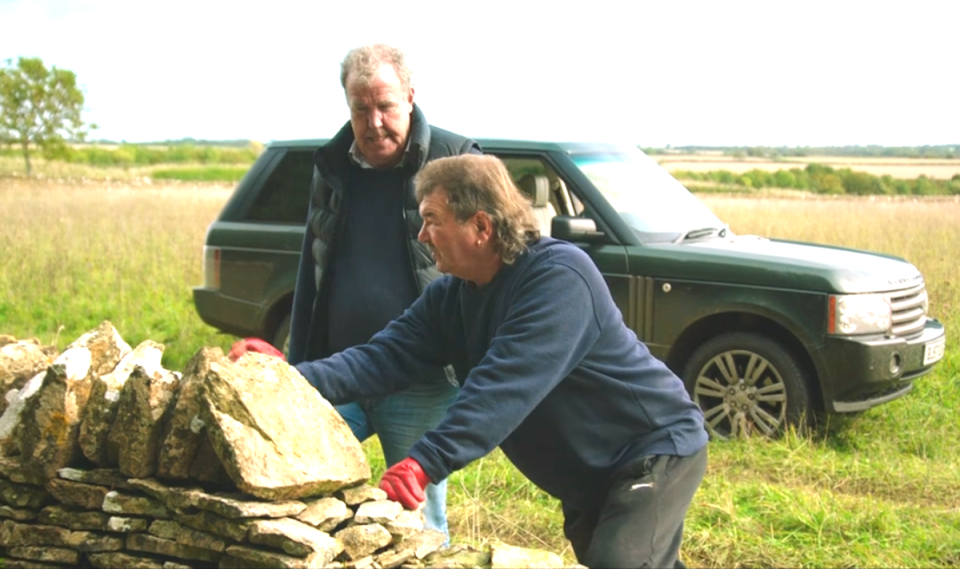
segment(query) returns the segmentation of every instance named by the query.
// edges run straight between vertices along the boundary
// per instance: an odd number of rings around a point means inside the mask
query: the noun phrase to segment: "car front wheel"
[[[684,382],[695,403],[702,409],[708,430],[712,437],[725,439],[758,434],[769,437],[776,436],[789,426],[804,428],[808,417],[812,414],[809,390],[794,356],[779,344],[765,337],[752,333],[737,332],[718,336],[699,347],[691,357],[684,373]]]

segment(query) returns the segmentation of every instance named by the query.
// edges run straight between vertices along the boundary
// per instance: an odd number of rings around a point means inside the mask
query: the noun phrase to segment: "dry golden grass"
[[[754,169],[770,171],[785,170],[793,168],[804,168],[811,163],[824,164],[837,169],[848,168],[878,176],[888,175],[900,179],[914,179],[924,175],[930,178],[949,179],[960,172],[960,160],[952,159],[920,159],[820,156],[798,157],[784,157],[776,160],[750,157],[739,159],[733,157],[716,154],[678,154],[676,155],[653,155],[654,159],[669,171],[678,171],[683,170],[697,172],[725,170],[739,174]]]
[[[228,340],[200,321],[193,308],[191,287],[202,282],[201,252],[207,225],[215,218],[233,189],[227,185],[177,183],[147,184],[142,181],[68,181],[0,178],[0,239],[0,332],[20,337],[37,337],[45,344],[57,343],[60,348],[107,318],[131,345],[150,339],[166,344],[165,364],[180,370],[190,356],[204,345],[228,345]]]

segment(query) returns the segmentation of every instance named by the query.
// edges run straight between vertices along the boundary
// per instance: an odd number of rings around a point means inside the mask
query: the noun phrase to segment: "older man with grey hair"
[[[315,169],[310,194],[310,205],[293,303],[288,361],[292,364],[324,358],[367,341],[410,306],[429,283],[440,276],[427,247],[416,239],[422,222],[414,192],[414,177],[427,162],[436,158],[467,153],[481,154],[477,142],[428,124],[415,102],[412,75],[402,51],[382,43],[351,49],[341,64],[341,78],[351,119],[314,155]],[[337,406],[338,410],[361,441],[377,433],[388,467],[402,460],[423,434],[436,426],[459,391],[453,369],[435,365],[415,386],[398,393]],[[426,489],[425,521],[427,526],[447,533],[445,509],[446,481],[438,480]],[[259,350],[251,340],[243,340],[230,352],[235,359],[248,349]]]

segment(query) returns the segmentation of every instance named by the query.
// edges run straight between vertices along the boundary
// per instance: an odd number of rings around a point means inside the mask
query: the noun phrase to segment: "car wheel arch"
[[[720,335],[737,332],[753,333],[767,337],[775,341],[792,354],[805,377],[814,409],[818,412],[824,410],[822,378],[808,349],[792,331],[782,324],[765,316],[746,312],[724,312],[705,317],[688,325],[672,344],[665,361],[673,372],[682,378],[690,358],[699,347]]]

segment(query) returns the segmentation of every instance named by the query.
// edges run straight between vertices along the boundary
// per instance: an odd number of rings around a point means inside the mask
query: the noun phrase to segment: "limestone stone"
[[[182,527],[179,523],[172,520],[154,520],[150,525],[148,531],[149,534],[163,539],[176,540],[177,537],[182,529]]]
[[[353,513],[342,500],[331,497],[323,497],[325,498],[303,500],[307,507],[304,511],[296,515],[296,519],[311,525],[322,531],[329,532],[351,518]]]
[[[205,375],[201,412],[211,442],[225,469],[240,490],[261,498],[273,500],[308,497],[331,492],[370,479],[370,469],[360,445],[345,422],[336,411],[296,370],[281,359],[256,353],[247,353],[235,363],[225,360],[209,361],[209,372]]]
[[[330,561],[343,550],[343,545],[328,534],[302,522],[289,518],[266,520],[256,520],[251,524],[248,534],[248,538],[251,543],[265,545],[279,549],[290,555],[301,557],[316,553],[322,555],[324,564]]]
[[[12,389],[20,390],[30,378],[44,371],[52,362],[37,343],[25,341],[16,341],[0,346],[0,394],[6,394]],[[6,409],[7,405],[5,398],[0,398],[0,414]]]
[[[345,553],[349,559],[354,560],[364,557],[391,543],[392,537],[388,531],[378,524],[353,525],[333,535],[343,544]]]
[[[4,520],[0,526],[0,545],[7,547],[18,546],[44,546],[63,547],[67,546],[70,530],[61,527],[39,524],[27,524],[15,522],[11,520]]]
[[[83,348],[89,350],[91,355],[91,370],[96,374],[101,376],[111,372],[131,349],[110,322],[105,320],[96,329],[86,332],[65,348],[64,353],[75,348]]]
[[[110,323],[104,320],[97,328],[86,333],[69,345],[47,370],[37,393],[25,402],[17,437],[23,468],[51,479],[58,469],[66,466],[81,454],[77,441],[83,412],[90,395],[93,376],[109,373],[130,349]]]
[[[46,490],[30,485],[19,484],[5,480],[0,479],[0,500],[9,505],[18,508],[32,508],[37,509],[52,501],[52,498]]]
[[[131,489],[132,487],[128,482],[128,478],[120,473],[118,469],[92,469],[88,470],[68,467],[57,471],[57,477],[67,480],[106,487],[110,489]]]
[[[207,532],[239,542],[245,540],[250,522],[245,520],[239,521],[226,519],[211,512],[205,511],[187,514],[177,514],[174,519],[181,524],[199,530]]]
[[[403,510],[394,520],[382,524],[385,529],[394,537],[395,542],[408,538],[420,532],[424,529],[424,521],[421,510]]]
[[[130,554],[122,552],[111,552],[109,553],[92,553],[87,555],[87,559],[92,566],[98,569],[163,569],[163,564],[155,558]]]
[[[427,556],[422,560],[425,567],[436,567],[454,569],[470,569],[478,567],[490,567],[491,554],[487,551],[482,551],[469,546],[458,545],[447,548],[443,548]]]
[[[123,549],[125,541],[122,537],[108,535],[101,533],[86,531],[72,531],[67,536],[64,545],[81,552],[118,551]]]
[[[415,559],[413,551],[407,550],[403,550],[397,551],[393,550],[389,550],[375,557],[375,561],[380,568],[385,569],[392,569],[400,566],[411,559]]]
[[[157,476],[166,479],[186,479],[191,477],[191,468],[206,434],[203,421],[200,417],[201,402],[200,396],[203,385],[203,377],[209,370],[208,362],[225,359],[220,348],[203,348],[187,363],[170,416],[164,427],[158,459]],[[197,475],[193,477],[202,480]]]
[[[204,435],[189,470],[190,477],[197,480],[220,486],[228,484],[235,487],[233,482],[221,462],[210,439],[203,430]],[[202,423],[202,420],[198,419],[198,423]]]
[[[227,555],[221,562],[220,567],[224,569],[230,568],[247,569],[262,568],[266,567],[282,569],[311,569],[327,566],[327,562],[323,561],[323,554],[315,554],[302,558],[242,545],[236,545],[226,548]]]
[[[99,510],[102,506],[105,496],[109,490],[105,487],[67,480],[59,478],[50,478],[45,487],[48,492],[61,503],[70,506],[74,506],[90,510]]]
[[[404,509],[400,503],[390,500],[383,500],[379,501],[371,501],[360,504],[355,513],[354,518],[357,524],[362,524],[377,523],[383,525],[395,521],[397,517]]]
[[[11,557],[53,563],[57,563],[69,565],[77,565],[80,557],[79,553],[70,549],[54,547],[21,546],[8,548],[7,554]]]
[[[35,509],[21,508],[15,508],[8,505],[0,505],[0,517],[20,521],[30,521],[36,519],[38,515],[38,511]]]
[[[171,509],[185,511],[194,508],[209,511],[229,519],[264,517],[275,518],[298,515],[307,508],[303,502],[293,500],[279,501],[269,501],[259,500],[246,494],[225,492],[209,493],[197,488],[174,487],[168,486],[154,479],[129,479],[128,483],[133,487],[154,498]]]
[[[336,492],[336,496],[344,501],[349,506],[357,506],[368,501],[378,501],[387,500],[387,494],[383,490],[366,484],[360,485],[342,489]]]
[[[229,544],[226,541],[211,533],[191,528],[182,528],[176,539],[177,543],[188,546],[219,552],[223,552]]]
[[[349,561],[345,566],[348,569],[379,569],[379,565],[375,563],[373,554],[358,559]]]
[[[146,340],[124,356],[112,372],[99,376],[92,378],[91,394],[83,413],[78,440],[82,452],[89,460],[100,466],[117,466],[118,452],[115,446],[109,444],[108,437],[116,416],[121,390],[136,366],[140,366],[151,374],[161,368],[161,360],[164,346],[150,340]]]
[[[163,564],[163,569],[192,569],[194,567],[180,563],[169,561],[165,561]]]
[[[29,484],[37,486],[42,486],[46,483],[47,478],[28,471],[23,469],[21,462],[19,457],[2,456],[0,459],[0,476],[17,483],[24,484]]]
[[[438,530],[426,529],[405,539],[396,546],[396,550],[404,550],[411,551],[416,559],[421,559],[440,549],[447,540],[447,536]]]
[[[65,566],[61,564],[13,558],[8,558],[4,560],[3,569],[63,569]]]
[[[34,376],[19,390],[10,390],[6,395],[5,399],[7,406],[0,418],[0,454],[7,456],[20,455],[19,434],[24,412],[29,402],[36,397],[47,372],[45,371]]]
[[[171,515],[170,511],[160,502],[153,498],[126,494],[115,491],[109,491],[104,498],[102,509],[105,512],[114,514],[135,515],[139,515],[152,517],[160,519],[169,519]]]
[[[563,560],[558,554],[541,550],[517,547],[502,543],[495,542],[490,545],[491,557],[491,569],[562,568],[566,566]]]
[[[86,530],[103,528],[109,515],[102,512],[91,512],[78,510],[58,504],[45,506],[38,514],[37,521],[42,524],[59,526],[71,529],[79,529]]]
[[[198,561],[215,564],[219,562],[222,554],[209,550],[183,545],[171,540],[168,540],[145,534],[132,534],[127,536],[126,547],[128,551],[136,551]]]
[[[262,501],[258,500],[251,500],[250,496],[237,493],[218,493],[212,494],[196,491],[191,494],[195,507],[212,512],[229,519],[265,517],[270,518],[278,518],[297,515],[306,509],[306,505],[302,502],[294,500]]]
[[[160,501],[169,509],[183,511],[196,507],[197,493],[203,493],[199,487],[185,487],[169,486],[153,478],[140,479],[132,478],[127,481],[131,487],[144,493]]]
[[[119,533],[142,532],[147,530],[149,523],[147,519],[115,516],[99,511],[80,511],[57,504],[43,508],[39,513],[36,520],[40,523],[64,527],[73,530],[98,530]]]
[[[108,437],[109,443],[117,445],[119,470],[127,476],[141,478],[153,475],[156,471],[157,459],[164,417],[173,402],[179,379],[173,372],[160,368],[149,370],[137,365],[121,389],[116,415]]]
[[[146,519],[117,516],[110,516],[104,529],[111,532],[122,533],[128,533],[141,532],[147,529],[148,522]]]
[[[90,351],[83,348],[75,348],[64,352],[58,362],[49,367],[36,394],[28,399],[23,410],[17,436],[23,468],[35,474],[50,478],[55,474],[56,470],[65,466],[79,456],[79,449],[76,442],[79,427],[80,413],[88,398],[90,389]]]

